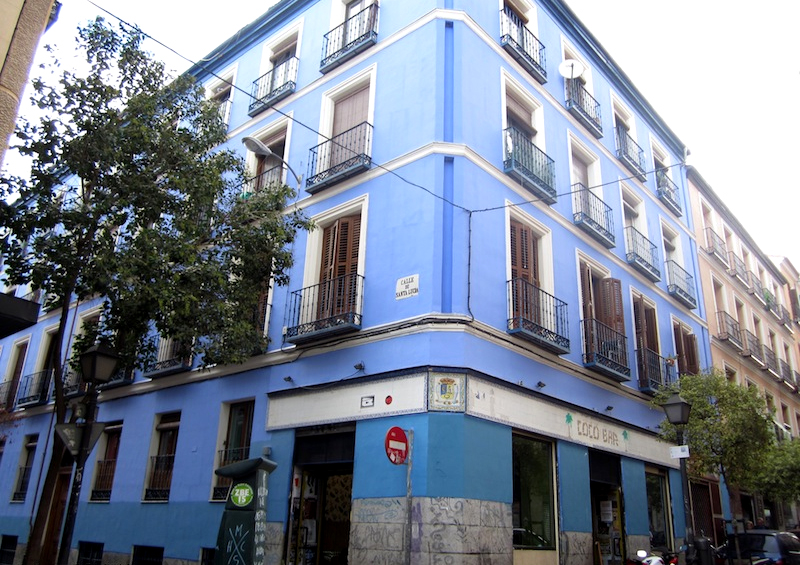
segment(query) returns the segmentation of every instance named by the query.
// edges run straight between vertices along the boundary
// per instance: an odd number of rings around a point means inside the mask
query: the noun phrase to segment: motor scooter
[[[670,551],[666,549],[661,550],[656,553],[649,554],[646,550],[641,549],[637,551],[636,559],[630,557],[626,559],[626,565],[678,565],[678,553]]]

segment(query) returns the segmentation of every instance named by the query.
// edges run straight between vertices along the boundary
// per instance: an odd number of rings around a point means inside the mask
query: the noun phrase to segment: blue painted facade
[[[524,558],[525,549],[511,547],[515,507],[512,437],[531,437],[550,447],[555,535],[545,560],[590,564],[602,517],[591,501],[617,491],[624,552],[649,544],[647,473],[663,477],[668,493],[670,539],[683,537],[682,497],[677,467],[655,435],[663,413],[652,408],[637,356],[636,298],[643,295],[656,325],[649,348],[661,356],[657,377],[673,379],[678,368],[666,359],[678,353],[677,335],[696,336],[698,367],[710,366],[707,325],[697,278],[697,248],[688,211],[682,144],[588,32],[559,0],[514,4],[516,10],[528,9],[528,27],[545,47],[544,84],[501,46],[503,2],[447,0],[384,0],[379,7],[376,42],[323,74],[319,71],[324,35],[344,20],[345,6],[337,0],[284,0],[190,71],[204,84],[233,77],[228,146],[244,152],[242,137],[282,138],[284,160],[307,181],[320,171],[310,168],[310,151],[331,136],[333,118],[351,83],[368,87],[366,115],[372,130],[367,169],[309,193],[301,185],[298,204],[320,229],[298,235],[289,286],[273,288],[268,324],[269,350],[242,366],[186,371],[154,380],[138,373],[132,384],[102,392],[99,421],[122,423],[119,452],[109,500],[90,500],[102,443],[89,459],[74,540],[102,543],[104,553],[130,554],[134,545],[163,547],[165,560],[199,560],[202,548],[214,548],[223,505],[213,499],[215,469],[227,430],[227,406],[252,399],[249,457],[267,455],[279,465],[270,477],[267,522],[277,527],[270,559],[291,561],[292,504],[300,495],[299,481],[327,466],[335,476],[351,476],[350,563],[359,562],[361,531],[355,524],[364,500],[403,505],[407,492],[406,467],[391,464],[384,451],[384,437],[393,425],[413,432],[411,542],[415,556],[438,551],[456,556],[483,551],[432,546],[424,516],[432,500],[492,502],[509,520],[496,527],[506,536],[484,550],[502,564]],[[295,344],[286,341],[287,329],[298,325],[290,306],[293,292],[319,284],[321,231],[337,219],[361,213],[357,273],[363,277],[355,328],[333,336],[329,327]],[[50,406],[46,403],[15,412],[21,417],[4,428],[5,442],[0,467],[0,534],[26,540],[51,428]],[[539,237],[539,285],[566,305],[566,352],[559,354],[509,324],[515,314],[510,282],[509,227],[513,219],[532,227]],[[627,376],[600,371],[586,357],[609,352],[592,350],[582,323],[587,311],[582,266],[591,265],[593,277],[619,279],[625,352],[612,361],[629,370]],[[553,161],[555,201],[549,206],[504,168],[509,98],[529,101],[536,127],[536,145]],[[250,116],[251,84],[269,69],[266,49],[293,30],[299,64],[294,91],[271,107]],[[591,156],[590,186],[610,209],[612,248],[600,242],[575,223],[576,154]],[[600,139],[566,109],[565,80],[558,71],[567,53],[583,61],[602,115]],[[180,411],[180,422],[167,501],[144,501],[151,461],[157,449],[159,416]],[[32,328],[1,340],[0,371],[10,380],[17,343],[29,341],[23,376],[40,370],[44,333],[58,320],[51,312]],[[656,245],[656,281],[629,263],[623,198],[637,201],[637,229]],[[638,179],[617,155],[615,107],[643,150],[644,180]],[[23,502],[11,502],[26,437],[39,433],[31,481]],[[353,454],[336,455],[309,448],[318,461],[298,460],[302,442],[339,434]],[[673,260],[693,278],[684,289],[695,305],[674,294],[664,261],[664,239],[671,239]],[[660,199],[653,148],[657,147],[683,213],[677,214]],[[401,279],[412,278],[418,293],[406,298],[397,295]],[[436,396],[455,374],[456,400]]]

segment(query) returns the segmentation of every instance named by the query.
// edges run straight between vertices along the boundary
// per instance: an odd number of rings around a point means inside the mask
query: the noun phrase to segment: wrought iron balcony
[[[645,348],[636,350],[639,389],[648,392],[653,393],[675,381],[676,375],[675,359],[662,357],[658,352]]]
[[[706,252],[715,256],[727,267],[728,265],[728,253],[725,242],[712,228],[705,228],[706,244]]]
[[[134,382],[134,371],[130,368],[124,368],[116,372],[109,381],[98,386],[99,390],[104,390],[127,385]]]
[[[780,320],[782,324],[790,330],[793,331],[792,318],[790,311],[783,305],[779,305],[780,313]]]
[[[644,151],[635,141],[624,126],[618,125],[615,130],[617,156],[634,175],[643,182],[646,180],[646,175]]]
[[[252,117],[275,103],[295,92],[299,62],[298,57],[292,57],[281,63],[254,81],[251,90],[251,101],[247,114]]]
[[[729,266],[728,273],[739,280],[745,287],[749,287],[748,274],[746,266],[743,259],[737,256],[735,252],[731,251],[729,253],[729,260],[728,262]]]
[[[169,454],[167,455],[161,455],[151,456],[151,463],[150,478],[145,492],[144,501],[168,501],[171,488],[171,482],[173,471],[175,454]]]
[[[626,261],[653,281],[657,281],[661,279],[660,270],[657,266],[659,262],[657,246],[635,228],[632,226],[625,227],[626,245]]]
[[[662,203],[676,215],[681,217],[682,213],[678,186],[674,183],[663,169],[656,170],[657,194]]]
[[[219,106],[218,110],[221,119],[224,124],[228,125],[230,120],[230,116],[232,105],[232,100],[229,98],[219,101]]]
[[[572,186],[574,213],[574,223],[583,229],[590,235],[609,248],[615,246],[615,240],[612,209],[596,195],[579,182]]]
[[[569,353],[570,347],[568,324],[568,308],[566,303],[521,278],[517,278],[508,281],[508,289],[509,311],[512,315],[508,320],[508,332],[527,339],[546,349],[559,354]]]
[[[794,385],[793,376],[793,372],[788,362],[782,359],[778,360],[780,372],[781,377],[785,383],[790,385]]]
[[[47,370],[23,376],[19,383],[16,406],[20,408],[34,406],[46,403],[49,398],[49,389],[53,372],[52,370]]]
[[[274,184],[282,184],[283,165],[278,165],[269,169],[254,177],[247,179],[242,186],[242,198],[246,199],[252,194],[258,192],[267,187]]]
[[[778,359],[776,355],[772,349],[765,344],[762,344],[763,357],[764,361],[764,365],[761,369],[768,370],[775,378],[780,378],[780,372],[778,364]]]
[[[17,484],[12,496],[12,502],[22,502],[25,500],[29,485],[32,472],[32,466],[20,466],[18,472]]]
[[[84,394],[88,388],[88,384],[84,381],[80,372],[76,371],[67,363],[64,367],[64,372],[62,380],[64,395],[68,398],[75,397]]]
[[[109,501],[111,494],[117,459],[107,459],[96,461],[95,482],[89,498],[93,501]]]
[[[371,167],[371,148],[373,125],[364,122],[312,148],[310,153],[306,191],[313,194],[328,186],[355,175]]]
[[[182,353],[182,347],[180,341],[169,338],[160,337],[158,341],[157,354],[156,361],[154,365],[143,371],[143,376],[151,379],[165,377],[177,373],[190,370],[192,361],[191,355],[184,356]]]
[[[238,447],[240,448],[223,449],[218,451],[217,456],[217,468],[218,468],[249,458],[249,447]],[[216,483],[213,490],[212,500],[227,500],[229,490],[232,480],[230,477],[223,477],[216,475]]]
[[[17,297],[12,294],[0,293],[0,338],[6,337],[35,325],[38,320],[40,308],[40,293],[34,292],[22,297]]]
[[[693,276],[684,269],[673,260],[669,260],[665,263],[667,274],[667,288],[669,293],[683,304],[691,309],[697,308],[697,301]]]
[[[749,284],[748,293],[754,295],[762,304],[766,304],[765,296],[763,287],[760,279],[757,274],[752,271],[748,271],[748,280]]]
[[[308,342],[331,336],[360,330],[362,322],[362,308],[364,277],[355,273],[352,273],[292,292],[290,298],[288,313],[289,321],[285,337],[287,342],[297,344]]]
[[[799,371],[793,371],[793,377],[796,388],[795,387],[795,392],[798,392],[800,389],[800,373],[797,372]]]
[[[542,84],[546,83],[547,74],[546,72],[545,47],[524,24],[519,17],[510,7],[506,6],[500,13],[500,19],[501,35],[500,42],[507,52],[513,57],[532,75]]]
[[[595,137],[599,138],[603,136],[602,128],[601,109],[600,105],[588,92],[581,81],[577,79],[566,79],[566,107],[572,115],[586,127]]]
[[[631,372],[628,361],[627,342],[627,337],[623,334],[617,332],[597,319],[586,319],[581,321],[584,341],[583,365],[619,381],[629,380]]]
[[[770,312],[777,320],[782,321],[782,315],[780,309],[780,305],[778,304],[776,296],[770,291],[764,288],[764,298],[766,303],[765,306]]]
[[[717,337],[722,340],[726,340],[737,349],[741,351],[743,347],[742,339],[741,338],[742,334],[739,322],[729,314],[723,311],[717,312],[718,330]]]
[[[764,363],[762,346],[758,338],[753,333],[746,329],[742,329],[742,337],[743,347],[741,353],[744,356],[750,357],[754,361],[762,367]]]
[[[14,407],[14,402],[17,390],[17,382],[11,380],[0,383],[0,412],[5,411],[10,412]]]
[[[326,34],[323,39],[323,53],[319,71],[324,73],[340,65],[377,42],[378,6],[376,3],[369,6]]]
[[[525,133],[513,127],[509,127],[504,132],[504,171],[517,180],[538,198],[548,204],[556,203],[557,197],[555,178],[555,162],[536,146]]]

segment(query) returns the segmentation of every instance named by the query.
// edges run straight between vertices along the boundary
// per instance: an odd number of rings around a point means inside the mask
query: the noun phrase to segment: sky
[[[794,222],[800,222],[800,175],[783,176],[783,164],[800,161],[800,117],[800,41],[795,30],[800,20],[800,2],[793,0],[762,0],[756,4],[736,4],[726,0],[565,0],[570,7],[679,138],[692,152],[687,162],[696,168],[767,255],[786,256],[800,269],[799,230]],[[189,0],[95,0],[98,5],[192,60],[200,59],[267,10],[274,1],[227,0],[210,11]],[[71,48],[77,26],[103,12],[86,0],[64,0],[58,23],[49,30],[42,41]],[[178,74],[190,64],[151,41],[145,46]]]

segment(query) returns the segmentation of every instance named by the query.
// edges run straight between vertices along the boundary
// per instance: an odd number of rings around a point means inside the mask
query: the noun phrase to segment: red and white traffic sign
[[[404,430],[400,427],[394,426],[388,430],[385,440],[385,447],[387,456],[393,464],[400,465],[404,463],[408,455],[409,448],[409,444],[407,436]]]

